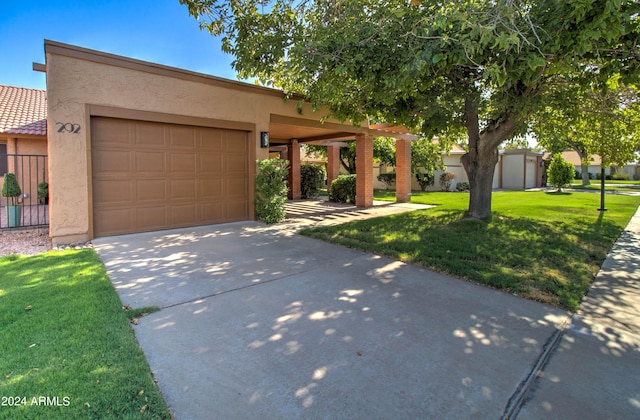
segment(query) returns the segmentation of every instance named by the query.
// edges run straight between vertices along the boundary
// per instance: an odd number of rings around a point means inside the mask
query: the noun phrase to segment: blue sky
[[[0,9],[0,84],[45,89],[45,74],[32,71],[32,62],[44,63],[44,40],[47,39],[161,64],[232,79],[237,79],[231,66],[232,56],[223,53],[220,48],[220,42],[208,33],[200,30],[197,22],[177,0],[117,0],[95,1],[59,0],[3,0]]]

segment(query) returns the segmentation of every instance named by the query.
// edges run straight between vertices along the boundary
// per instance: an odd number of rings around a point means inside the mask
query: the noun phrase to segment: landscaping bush
[[[300,173],[301,181],[301,194],[302,198],[314,198],[318,196],[320,190],[324,184],[325,175],[324,170],[320,165],[308,164],[302,164]]]
[[[579,180],[583,179],[582,178],[582,176],[581,171],[580,171],[576,169],[575,168],[574,179]]]
[[[417,181],[421,189],[421,191],[426,191],[427,187],[435,185],[434,184],[435,178],[433,173],[416,173],[416,175]]]
[[[612,175],[611,174],[611,179],[614,180],[630,180],[630,175],[627,173],[619,172],[621,173],[616,173]]]
[[[8,198],[9,205],[15,206],[17,203],[17,199],[22,193],[21,189],[14,173],[4,173],[4,179],[3,184],[1,192],[2,196]]]
[[[396,174],[394,173],[382,173],[377,176],[378,181],[383,182],[386,186],[387,191],[395,182],[396,180]]]
[[[601,180],[601,173],[599,172],[598,171],[595,175],[595,179],[597,180]],[[605,174],[605,180],[611,180],[612,178],[613,177],[609,174]]]
[[[285,219],[287,196],[288,191],[287,182],[289,161],[280,159],[266,159],[257,161],[259,173],[255,177],[256,186],[255,209],[256,218],[268,224],[280,222]]]
[[[548,169],[548,184],[555,187],[560,191],[564,187],[571,184],[573,179],[575,170],[574,166],[563,158],[561,154],[555,154],[552,159]]]
[[[439,181],[442,191],[450,191],[451,185],[456,176],[454,173],[448,172],[444,172],[446,173],[441,174],[439,180]]]
[[[470,187],[468,182],[458,182],[456,186],[456,190],[460,192],[465,191],[469,191]]]
[[[349,175],[341,175],[332,182],[329,194],[329,198],[331,201],[345,203],[355,203],[356,189],[356,174],[351,174]]]

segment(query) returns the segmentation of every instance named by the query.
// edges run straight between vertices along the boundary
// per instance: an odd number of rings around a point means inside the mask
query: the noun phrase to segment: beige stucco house
[[[268,158],[270,149],[281,154],[284,150],[291,163],[290,178],[291,199],[300,197],[299,177],[300,143],[311,142],[328,146],[328,178],[336,178],[339,170],[338,155],[340,141],[356,139],[358,161],[357,206],[370,207],[373,201],[373,137],[381,135],[397,138],[399,185],[396,196],[400,202],[410,198],[410,143],[412,136],[393,127],[372,127],[330,120],[321,124],[322,111],[315,112],[299,97],[287,101],[282,91],[219,78],[51,41],[45,41],[46,65],[34,67],[47,73],[50,198],[50,235],[55,244],[89,240],[95,237],[254,219],[254,177],[257,159]]]
[[[542,177],[544,170],[542,163],[542,153],[524,149],[509,149],[499,151],[499,159],[494,172],[493,189],[523,190],[542,186]],[[435,179],[434,185],[426,189],[430,191],[439,191],[441,188],[438,181],[441,174],[445,172],[453,173],[455,177],[450,189],[455,190],[458,183],[469,181],[460,159],[466,152],[464,148],[459,145],[455,145],[447,152],[442,155],[442,160],[447,169],[435,171],[434,175]],[[374,168],[374,178],[380,173],[393,172],[396,168],[377,165]],[[376,179],[373,184],[375,188],[384,189],[386,185]],[[412,178],[412,190],[420,190],[417,179]]]

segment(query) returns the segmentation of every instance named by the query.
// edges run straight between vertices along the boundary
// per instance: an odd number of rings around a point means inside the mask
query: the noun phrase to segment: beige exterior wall
[[[323,114],[313,113],[307,103],[300,114],[295,107],[296,100],[284,101],[282,92],[237,82],[225,80],[56,43],[45,42],[47,76],[50,192],[50,234],[55,244],[92,240],[92,219],[91,144],[90,119],[92,115],[126,117],[156,121],[170,122],[247,129],[253,139],[256,159],[268,158],[268,149],[260,147],[259,138],[261,131],[269,131],[270,117],[274,115],[319,121]],[[59,132],[60,123],[73,124],[73,132]]]
[[[523,189],[524,182],[523,177],[524,159],[524,155],[502,155],[502,188],[507,189]]]

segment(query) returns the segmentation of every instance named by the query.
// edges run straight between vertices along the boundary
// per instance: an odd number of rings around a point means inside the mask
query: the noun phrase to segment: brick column
[[[373,206],[373,138],[366,134],[358,134],[356,138],[356,206],[366,208]]]
[[[327,146],[327,155],[328,159],[327,164],[327,188],[330,190],[331,182],[339,176],[340,164],[340,146]]]
[[[289,191],[288,195],[289,199],[300,199],[301,197],[300,161],[300,147],[297,139],[292,139],[288,147],[289,173],[288,182],[289,180]]]
[[[410,201],[411,193],[411,140],[397,139],[396,142],[396,201],[400,203],[405,203]]]

